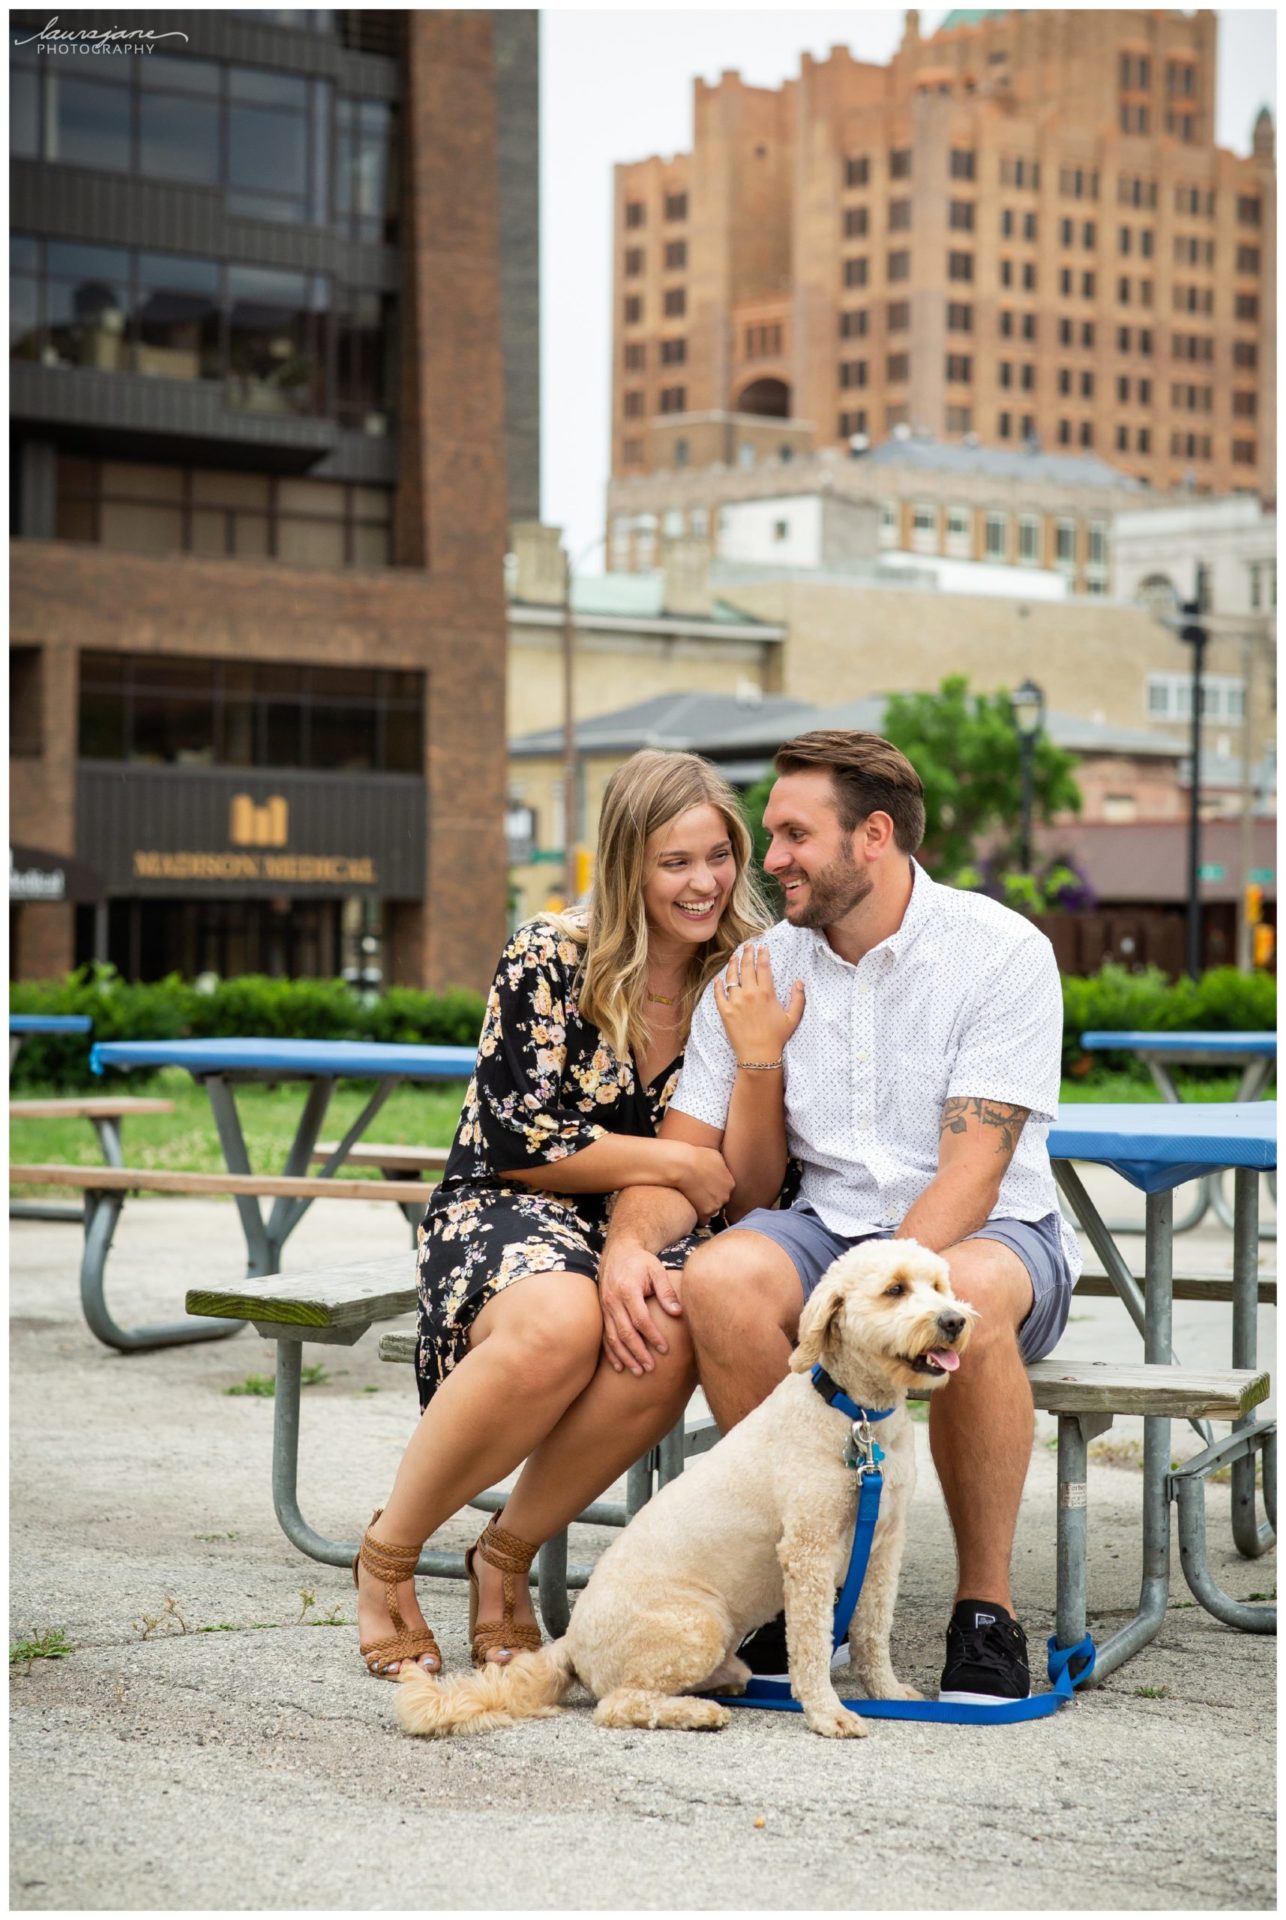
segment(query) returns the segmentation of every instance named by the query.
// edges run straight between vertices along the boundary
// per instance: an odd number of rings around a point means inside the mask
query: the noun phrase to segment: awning
[[[10,902],[93,902],[101,899],[103,892],[100,876],[85,863],[70,856],[11,844],[10,851]]]

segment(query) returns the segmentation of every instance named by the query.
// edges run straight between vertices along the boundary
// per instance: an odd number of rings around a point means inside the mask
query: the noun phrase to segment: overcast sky
[[[902,37],[903,11],[863,9],[749,9],[736,4],[724,10],[563,8],[541,11],[542,327],[543,518],[567,530],[574,557],[601,533],[609,455],[612,164],[690,149],[692,84],[697,75],[713,82],[724,69],[737,69],[752,84],[772,87],[797,74],[802,51],[823,59],[833,45],[846,44],[859,58],[886,62]],[[1266,102],[1276,115],[1276,17],[1270,9],[1220,11],[1217,129],[1219,144],[1247,153],[1254,114]],[[933,32],[946,10],[923,10],[922,33]],[[582,571],[600,571],[601,551],[583,561]]]

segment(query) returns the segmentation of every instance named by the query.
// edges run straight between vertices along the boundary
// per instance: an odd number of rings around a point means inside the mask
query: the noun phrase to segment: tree
[[[1021,749],[1007,692],[970,695],[965,676],[947,677],[938,692],[890,695],[884,714],[883,734],[909,758],[924,783],[927,829],[920,859],[936,877],[952,880],[963,865],[979,860],[988,847],[1000,865],[1016,866],[1020,844],[1022,798]],[[1036,742],[1033,760],[1033,818],[1047,821],[1060,811],[1080,812],[1080,793],[1074,777],[1075,758],[1042,734]]]

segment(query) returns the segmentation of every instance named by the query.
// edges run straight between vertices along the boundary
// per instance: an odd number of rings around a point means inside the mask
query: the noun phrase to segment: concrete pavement
[[[20,1221],[11,1226],[11,1641],[59,1627],[76,1651],[14,1675],[11,1692],[11,1901],[14,1909],[719,1909],[1260,1910],[1274,1906],[1274,1641],[1229,1632],[1191,1603],[1175,1560],[1171,1611],[1158,1642],[1054,1719],[1006,1730],[876,1722],[863,1743],[824,1743],[792,1716],[743,1713],[720,1735],[597,1731],[582,1699],[560,1718],[444,1745],[408,1741],[393,1725],[391,1688],[367,1678],[357,1660],[349,1575],[300,1558],[276,1528],[268,1484],[272,1401],[226,1390],[273,1367],[273,1349],[248,1331],[218,1345],[123,1357],[99,1347],[83,1327],[77,1301],[78,1228]],[[304,1394],[301,1499],[305,1515],[332,1537],[353,1537],[386,1490],[415,1413],[410,1370],[381,1365],[371,1337],[351,1349],[310,1347],[328,1377]],[[235,1275],[242,1242],[231,1204],[137,1199],[127,1206],[108,1273],[121,1315],[164,1316],[198,1275]],[[921,1427],[921,1470],[893,1639],[899,1670],[927,1691],[935,1689],[954,1571],[950,1536]],[[1099,1464],[1090,1477],[1091,1614],[1100,1637],[1133,1611],[1138,1592],[1138,1472]],[[1054,1583],[1054,1422],[1040,1420],[1016,1555],[1015,1592],[1035,1653],[1051,1630]],[[392,1207],[314,1208],[287,1250],[291,1270],[401,1249],[406,1231]],[[1275,1557],[1245,1563],[1231,1547],[1224,1488],[1209,1490],[1208,1521],[1214,1577],[1239,1597],[1275,1590]],[[1137,1359],[1140,1344],[1115,1301],[1078,1301],[1064,1351]],[[464,1585],[425,1580],[421,1598],[453,1670],[466,1663]],[[1177,1309],[1175,1338],[1185,1361],[1226,1365],[1226,1308]],[[1227,1270],[1229,1237],[1206,1227],[1180,1242],[1185,1265]],[[480,1523],[466,1510],[438,1538],[462,1547]],[[586,1558],[607,1536],[581,1533],[572,1554]],[[1262,1355],[1270,1360],[1274,1315],[1264,1315]],[[1176,1452],[1199,1444],[1176,1425]]]

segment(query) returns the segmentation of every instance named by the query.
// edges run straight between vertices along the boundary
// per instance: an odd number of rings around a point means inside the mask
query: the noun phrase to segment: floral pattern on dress
[[[417,1238],[418,1305],[417,1375],[423,1407],[466,1352],[469,1327],[482,1307],[515,1281],[535,1272],[572,1271],[595,1280],[613,1195],[548,1193],[505,1182],[505,1173],[554,1164],[610,1133],[652,1138],[678,1081],[680,1057],[649,1085],[641,1085],[631,1059],[622,1060],[579,1011],[576,995],[581,949],[568,935],[546,921],[521,926],[506,948],[489,994],[476,1063],[443,1179],[429,1201]],[[705,1226],[663,1252],[662,1263],[677,1270],[711,1229]]]

